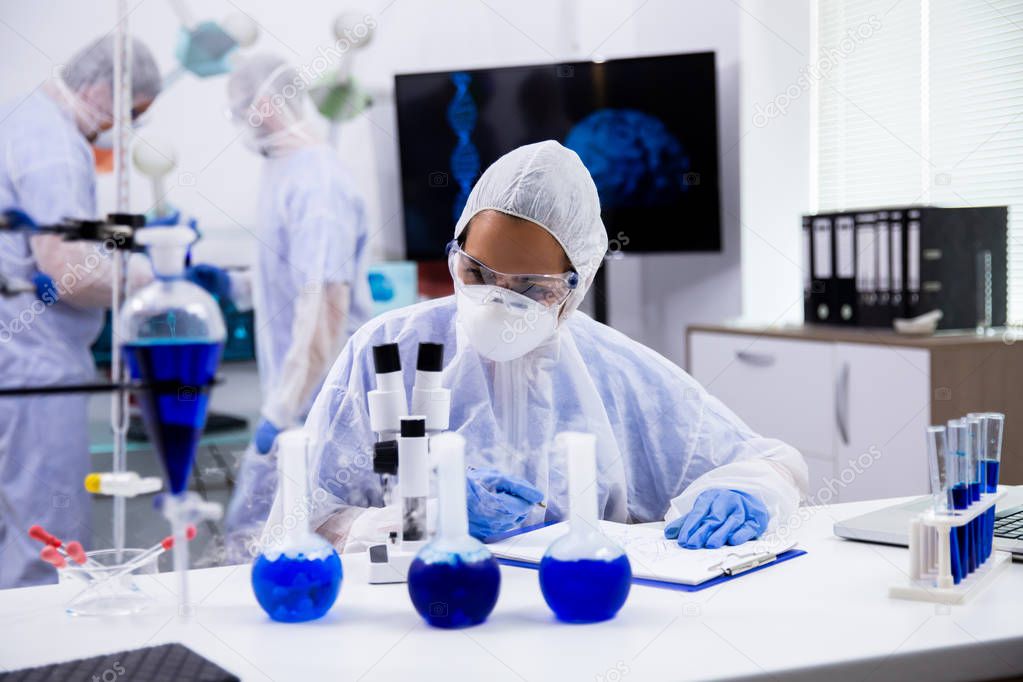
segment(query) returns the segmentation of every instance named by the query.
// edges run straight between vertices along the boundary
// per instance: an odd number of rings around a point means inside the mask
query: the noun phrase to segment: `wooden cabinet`
[[[881,331],[804,328],[775,329],[729,326],[696,326],[688,329],[688,369],[693,376],[759,433],[784,440],[803,452],[810,474],[809,499],[822,504],[926,493],[929,479],[924,436],[927,424],[941,423],[971,411],[999,411],[1007,414],[1006,447],[1003,457],[1003,483],[1023,483],[1023,467],[1016,456],[1013,415],[1023,413],[1023,344],[1006,343],[1001,337],[978,337],[971,335],[908,338]]]

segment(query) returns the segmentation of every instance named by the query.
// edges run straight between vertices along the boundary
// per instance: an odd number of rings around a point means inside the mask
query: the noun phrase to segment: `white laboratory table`
[[[65,585],[0,591],[0,671],[178,640],[246,680],[590,680],[600,681],[778,677],[809,680],[996,679],[1023,676],[1023,565],[1012,564],[969,604],[955,607],[888,599],[887,585],[905,579],[906,549],[842,541],[831,534],[833,522],[892,502],[872,501],[818,508],[802,526],[799,540],[809,554],[700,592],[690,593],[636,585],[616,620],[594,625],[567,625],[554,621],[539,592],[536,571],[502,566],[502,590],[497,607],[485,625],[447,632],[428,628],[413,611],[404,585],[366,585],[359,555],[345,556],[345,579],[338,602],[323,620],[306,624],[271,623],[253,600],[247,565],[191,571],[191,585],[197,608],[190,622],[176,617],[172,574],[149,577],[141,584],[159,599],[149,611],[135,617],[75,618],[64,613]]]

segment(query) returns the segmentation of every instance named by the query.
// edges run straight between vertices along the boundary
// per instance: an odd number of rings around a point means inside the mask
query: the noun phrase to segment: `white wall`
[[[801,215],[811,210],[811,118],[813,94],[805,75],[806,66],[815,58],[811,37],[811,11],[814,0],[744,0],[740,17],[741,50],[743,55],[739,126],[741,132],[742,236],[742,278],[743,318],[768,325],[802,321],[802,274]]]
[[[711,50],[717,52],[723,235],[723,253],[631,257],[610,264],[612,324],[681,363],[684,356],[683,335],[686,324],[738,316],[741,310],[740,141],[739,90],[740,8],[732,3],[689,0],[581,0],[579,4],[537,0],[429,0],[370,0],[342,5],[319,0],[299,4],[252,0],[189,2],[201,18],[221,18],[239,8],[260,23],[262,36],[254,49],[274,51],[304,66],[333,41],[331,20],[340,9],[364,8],[377,22],[377,38],[358,58],[357,75],[372,88],[389,89],[393,73],[603,57]],[[200,81],[186,76],[155,103],[153,121],[140,135],[173,140],[180,157],[179,172],[170,179],[169,201],[199,218],[205,230],[229,240],[246,240],[252,222],[258,159],[244,149],[225,116],[224,78]],[[7,3],[0,11],[0,36],[5,54],[0,100],[16,98],[40,84],[60,61],[89,39],[114,28],[114,3],[61,0],[43,3]],[[376,255],[397,258],[402,252],[397,155],[393,106],[382,100],[381,105],[343,130],[340,148],[359,176],[370,210]],[[176,21],[166,1],[140,0],[131,15],[132,30],[152,47],[164,71],[172,68]],[[133,209],[145,210],[152,204],[145,180],[133,176]],[[112,182],[107,177],[101,185],[101,210],[112,207]]]

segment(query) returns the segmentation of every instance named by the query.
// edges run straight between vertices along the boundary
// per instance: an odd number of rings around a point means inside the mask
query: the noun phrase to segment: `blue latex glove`
[[[231,291],[230,277],[226,271],[216,266],[205,264],[188,267],[185,272],[186,279],[200,286],[212,295],[222,300],[229,300]]]
[[[34,230],[39,227],[30,216],[25,212],[19,209],[13,208],[4,210],[0,216],[0,225],[14,229],[25,229]]]
[[[33,276],[32,281],[36,290],[36,297],[47,305],[51,305],[55,303],[59,300],[59,293],[52,278],[42,272],[38,272]]]
[[[254,439],[254,443],[258,453],[264,455],[269,453],[277,436],[281,430],[266,418],[262,418],[257,428]]]
[[[167,215],[158,217],[151,217],[147,213],[145,227],[160,226],[175,226],[180,224],[181,214],[179,210],[172,210]]]
[[[664,531],[666,539],[677,539],[679,545],[687,549],[720,548],[725,544],[738,545],[758,537],[766,530],[769,522],[769,514],[763,503],[756,497],[740,491],[724,489],[709,489],[699,495],[691,511],[666,525]]]
[[[467,499],[470,534],[476,538],[482,540],[517,527],[524,521],[533,506],[543,500],[543,493],[521,478],[506,475],[493,468],[469,469],[467,473]]]

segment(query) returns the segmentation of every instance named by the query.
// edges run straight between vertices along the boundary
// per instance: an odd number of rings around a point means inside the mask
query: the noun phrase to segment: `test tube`
[[[934,499],[934,512],[939,513],[947,513],[953,510],[951,494],[949,463],[946,446],[946,428],[942,426],[929,426],[927,430],[927,445],[931,492]]]
[[[981,436],[981,421],[976,415],[968,415],[965,419],[967,430],[967,445],[966,449],[967,463],[967,471],[969,475],[968,487],[970,494],[970,505],[972,506],[980,501],[983,485],[981,465],[979,459],[979,452]],[[969,523],[971,539],[971,564],[973,569],[978,568],[983,562],[983,519],[979,516]]]
[[[982,423],[980,415],[974,413],[967,416],[966,421],[968,438],[966,451],[969,476],[970,503],[979,501],[984,488],[983,466],[981,460],[984,449],[982,441]]]
[[[982,418],[982,427],[981,431],[984,444],[983,457],[981,461],[984,471],[984,484],[986,493],[993,494],[997,492],[999,479],[1000,459],[1002,452],[1002,448],[1005,418],[1004,414],[998,413],[987,413]],[[995,518],[995,509],[993,505],[986,513],[986,533],[985,537],[987,542],[986,553],[989,557],[993,550],[993,542]]]
[[[952,454],[946,446],[946,426],[930,426],[927,430],[927,444],[931,491],[934,503],[934,513],[939,514],[952,514],[954,509],[952,498],[952,484],[954,480],[954,463]],[[950,529],[950,568],[954,583],[958,584],[962,578],[962,574],[958,548],[956,529]]]
[[[965,511],[969,505],[968,475],[966,457],[967,429],[962,420],[949,420],[947,434],[947,446],[951,454],[952,464],[950,471],[955,473],[951,480],[953,508],[957,512]],[[970,572],[969,532],[967,526],[960,526],[955,528],[962,577]]]
[[[985,479],[985,489],[988,494],[997,492],[1004,431],[1005,415],[1000,413],[988,413],[983,416],[983,435],[985,443],[984,457]]]

